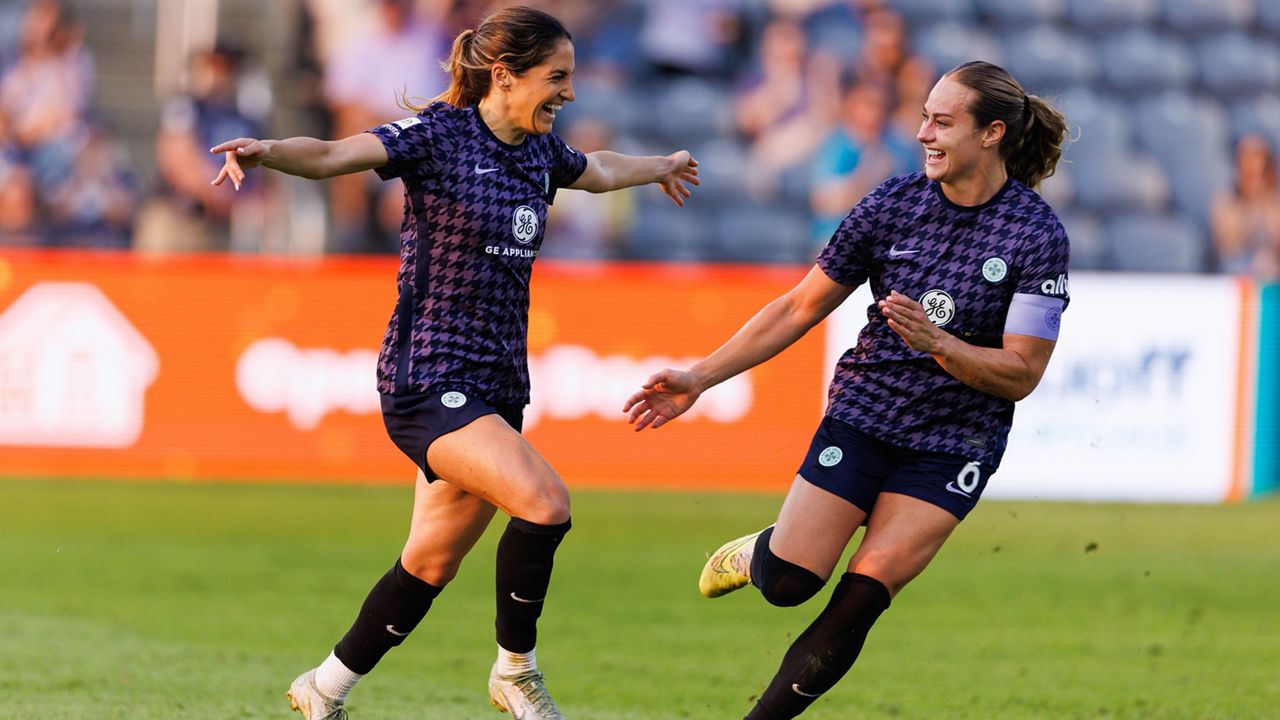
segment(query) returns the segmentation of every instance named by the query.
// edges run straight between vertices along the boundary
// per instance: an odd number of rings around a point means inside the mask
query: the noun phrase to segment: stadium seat
[[[955,21],[969,23],[976,19],[972,0],[889,0],[888,5],[902,15],[910,26],[916,26],[923,23],[942,21]]]
[[[694,189],[696,202],[742,204],[747,202],[747,183],[750,177],[751,169],[744,147],[728,135],[711,141],[692,150],[692,154],[699,162],[699,177],[701,184]]]
[[[767,205],[742,205],[723,209],[717,213],[714,223],[716,259],[733,262],[794,263],[806,262],[812,258],[806,257],[810,226],[808,213],[798,208],[771,204]]]
[[[1280,35],[1280,3],[1268,0],[1260,0],[1257,9],[1256,23],[1258,28],[1274,35]]]
[[[975,0],[976,8],[986,20],[1002,26],[1025,26],[1059,21],[1065,13],[1066,0]]]
[[[1209,249],[1207,240],[1197,224],[1189,218],[1177,215],[1129,214],[1113,218],[1108,224],[1106,233],[1109,253],[1115,269],[1125,271],[1154,272],[1203,272],[1208,268]]]
[[[1244,33],[1227,33],[1202,41],[1197,48],[1200,82],[1206,88],[1219,96],[1233,96],[1280,91],[1280,52],[1273,44],[1259,41]]]
[[[1250,134],[1256,134],[1268,139],[1276,152],[1280,152],[1280,95],[1268,93],[1252,99],[1241,101],[1231,107],[1230,112],[1231,125],[1235,139]]]
[[[1102,32],[1135,27],[1149,27],[1157,16],[1158,10],[1157,0],[1067,0],[1066,16],[1069,21],[1077,27],[1088,32]]]
[[[624,83],[607,81],[597,78],[585,77],[580,80],[575,78],[576,101],[566,104],[560,114],[561,126],[571,126],[578,117],[593,117],[602,119],[618,132],[628,133],[643,132],[648,124],[652,122],[650,109],[641,105],[641,94]]]
[[[843,14],[817,12],[814,16],[827,16],[806,18],[805,31],[811,51],[818,50],[828,53],[848,65],[852,65],[858,60],[863,44],[863,32],[860,24],[853,17]]]
[[[928,60],[941,72],[945,72],[958,65],[973,60],[983,60],[1002,65],[1000,46],[990,35],[974,26],[956,22],[942,22],[913,31],[912,47],[916,49],[917,53]]]
[[[1173,204],[1180,211],[1202,222],[1207,222],[1211,200],[1221,190],[1229,186],[1234,176],[1231,147],[1225,143],[1221,145],[1198,145],[1185,147],[1179,152],[1163,154],[1158,159],[1170,179]]]
[[[1157,156],[1182,152],[1187,148],[1200,146],[1223,149],[1229,145],[1229,128],[1225,113],[1215,100],[1203,97],[1196,97],[1180,91],[1172,90],[1139,100],[1135,107],[1136,126],[1147,131],[1135,133],[1138,143]]]
[[[1078,35],[1067,33],[1052,25],[1038,25],[1032,28],[1012,30],[1006,37],[1003,49],[1007,69],[1032,93],[1043,95],[1055,94],[1069,87],[1092,84],[1098,74],[1096,54],[1088,42]]]
[[[1244,29],[1251,23],[1254,13],[1254,0],[1165,0],[1161,19],[1171,29],[1189,35],[1196,35],[1234,29]]]
[[[1143,93],[1188,86],[1196,76],[1196,65],[1190,49],[1180,40],[1145,29],[1132,29],[1104,37],[1101,43],[1102,73],[1107,85],[1123,93]]]
[[[650,97],[648,104],[648,114],[660,135],[682,146],[701,143],[733,132],[733,101],[728,88],[724,85],[697,78],[689,77],[673,81],[659,87]]]
[[[657,261],[694,262],[710,259],[715,255],[707,212],[690,205],[678,211],[668,202],[661,204],[656,200],[641,201],[637,208],[635,219],[621,254],[624,259]]]
[[[1072,271],[1085,270],[1103,270],[1109,268],[1111,264],[1108,245],[1102,222],[1095,215],[1085,212],[1065,212],[1058,215],[1067,233],[1070,244],[1070,267]]]
[[[1071,140],[1064,149],[1064,157],[1071,162],[1088,163],[1094,159],[1124,155],[1130,152],[1132,134],[1129,114],[1116,102],[1088,88],[1078,87],[1062,93],[1057,99],[1057,107],[1064,113],[1070,130]]]
[[[1075,182],[1075,194],[1080,208],[1099,212],[1146,211],[1162,211],[1168,207],[1171,194],[1169,181],[1160,165],[1150,158],[1142,155],[1117,154],[1096,157],[1073,167]]]
[[[1043,181],[1036,191],[1054,208],[1064,208],[1072,206],[1075,202],[1076,197],[1075,180],[1076,169],[1073,163],[1059,161],[1053,175]]]

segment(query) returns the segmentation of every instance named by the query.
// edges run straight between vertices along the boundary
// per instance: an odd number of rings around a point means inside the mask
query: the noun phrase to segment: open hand
[[[661,186],[664,193],[671,197],[678,206],[683,206],[685,198],[690,197],[691,191],[685,184],[700,185],[697,168],[698,163],[688,151],[682,150],[667,156],[667,160],[669,164],[670,170],[658,178],[658,182]]]
[[[650,377],[643,387],[629,398],[622,411],[629,413],[628,422],[635,425],[635,430],[639,431],[650,425],[656,429],[688,410],[697,400],[702,391],[695,375],[689,372],[665,369]]]
[[[224,142],[210,149],[211,154],[223,153],[225,158],[224,165],[211,184],[215,186],[221,185],[224,180],[230,179],[235,189],[239,190],[245,176],[244,170],[256,167],[264,161],[269,150],[268,145],[260,140],[249,138],[240,138]]]

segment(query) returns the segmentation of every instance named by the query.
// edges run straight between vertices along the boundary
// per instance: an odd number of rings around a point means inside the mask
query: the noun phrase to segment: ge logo
[[[528,206],[522,205],[515,209],[512,221],[512,231],[515,238],[520,244],[528,244],[536,234],[538,227],[538,218],[536,212]]]
[[[924,293],[919,300],[929,320],[938,326],[943,326],[953,319],[955,312],[955,303],[951,296],[943,290],[933,289]]]
[[[843,455],[842,451],[839,447],[829,446],[821,452],[818,458],[819,464],[825,467],[831,467],[839,463],[842,459]]]
[[[462,406],[467,402],[467,398],[463,393],[457,392],[447,392],[441,397],[441,401],[444,406],[451,409],[455,409]]]

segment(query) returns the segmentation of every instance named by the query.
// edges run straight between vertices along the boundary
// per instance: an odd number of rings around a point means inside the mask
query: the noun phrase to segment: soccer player
[[[974,61],[947,72],[930,91],[917,137],[926,151],[924,171],[889,179],[854,206],[802,282],[759,312],[720,348],[685,372],[666,368],[651,377],[624,406],[637,430],[660,427],[688,409],[704,391],[780,353],[838,306],[859,284],[869,281],[876,300],[856,344],[841,357],[830,386],[828,407],[773,526],[723,545],[709,560],[698,583],[703,594],[712,598],[753,583],[774,606],[794,606],[809,600],[823,587],[856,530],[865,523],[868,529],[823,611],[793,643],[747,720],[779,720],[798,716],[851,668],[870,628],[897,592],[922,571],[979,498],[1003,455],[1016,401],[1026,397],[1039,382],[1055,346],[1062,312],[1068,303],[1068,241],[1054,211],[1031,189],[1054,171],[1066,129],[1064,117],[1043,100],[1029,94],[1001,67]]]
[[[374,585],[348,632],[319,666],[301,675],[287,691],[292,704],[309,720],[345,718],[344,702],[351,687],[417,626],[499,508],[511,518],[498,544],[496,578],[498,656],[488,682],[491,703],[521,719],[544,720],[563,717],[545,688],[535,657],[536,625],[547,595],[555,551],[570,527],[570,503],[565,483],[519,432],[529,391],[526,342],[531,268],[542,241],[548,207],[560,187],[600,192],[655,182],[680,206],[698,183],[696,161],[684,150],[665,157],[632,157],[604,151],[583,155],[550,132],[559,110],[573,99],[574,50],[569,32],[552,16],[521,6],[498,11],[456,37],[446,66],[452,76],[450,88],[415,115],[335,142],[299,137],[278,141],[243,138],[222,143],[210,151],[225,154],[225,166],[213,182],[240,184],[246,167],[261,166],[313,179],[373,169],[383,178],[402,177],[406,187],[397,301],[380,353],[377,384],[388,434],[420,469],[408,539],[394,566]]]

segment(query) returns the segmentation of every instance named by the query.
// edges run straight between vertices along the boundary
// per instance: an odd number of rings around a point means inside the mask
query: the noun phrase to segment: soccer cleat
[[[505,713],[511,713],[513,720],[565,720],[545,687],[542,673],[536,670],[510,676],[497,674],[495,665],[489,679],[489,695],[492,706]]]
[[[702,571],[699,580],[699,590],[706,598],[715,598],[746,586],[751,582],[750,567],[756,541],[766,528],[749,535],[735,539],[724,544],[709,558]]]
[[[312,669],[299,676],[292,684],[286,694],[291,703],[291,709],[300,712],[306,720],[347,720],[348,715],[343,707],[344,703],[327,697],[320,692],[315,683],[316,670]]]

